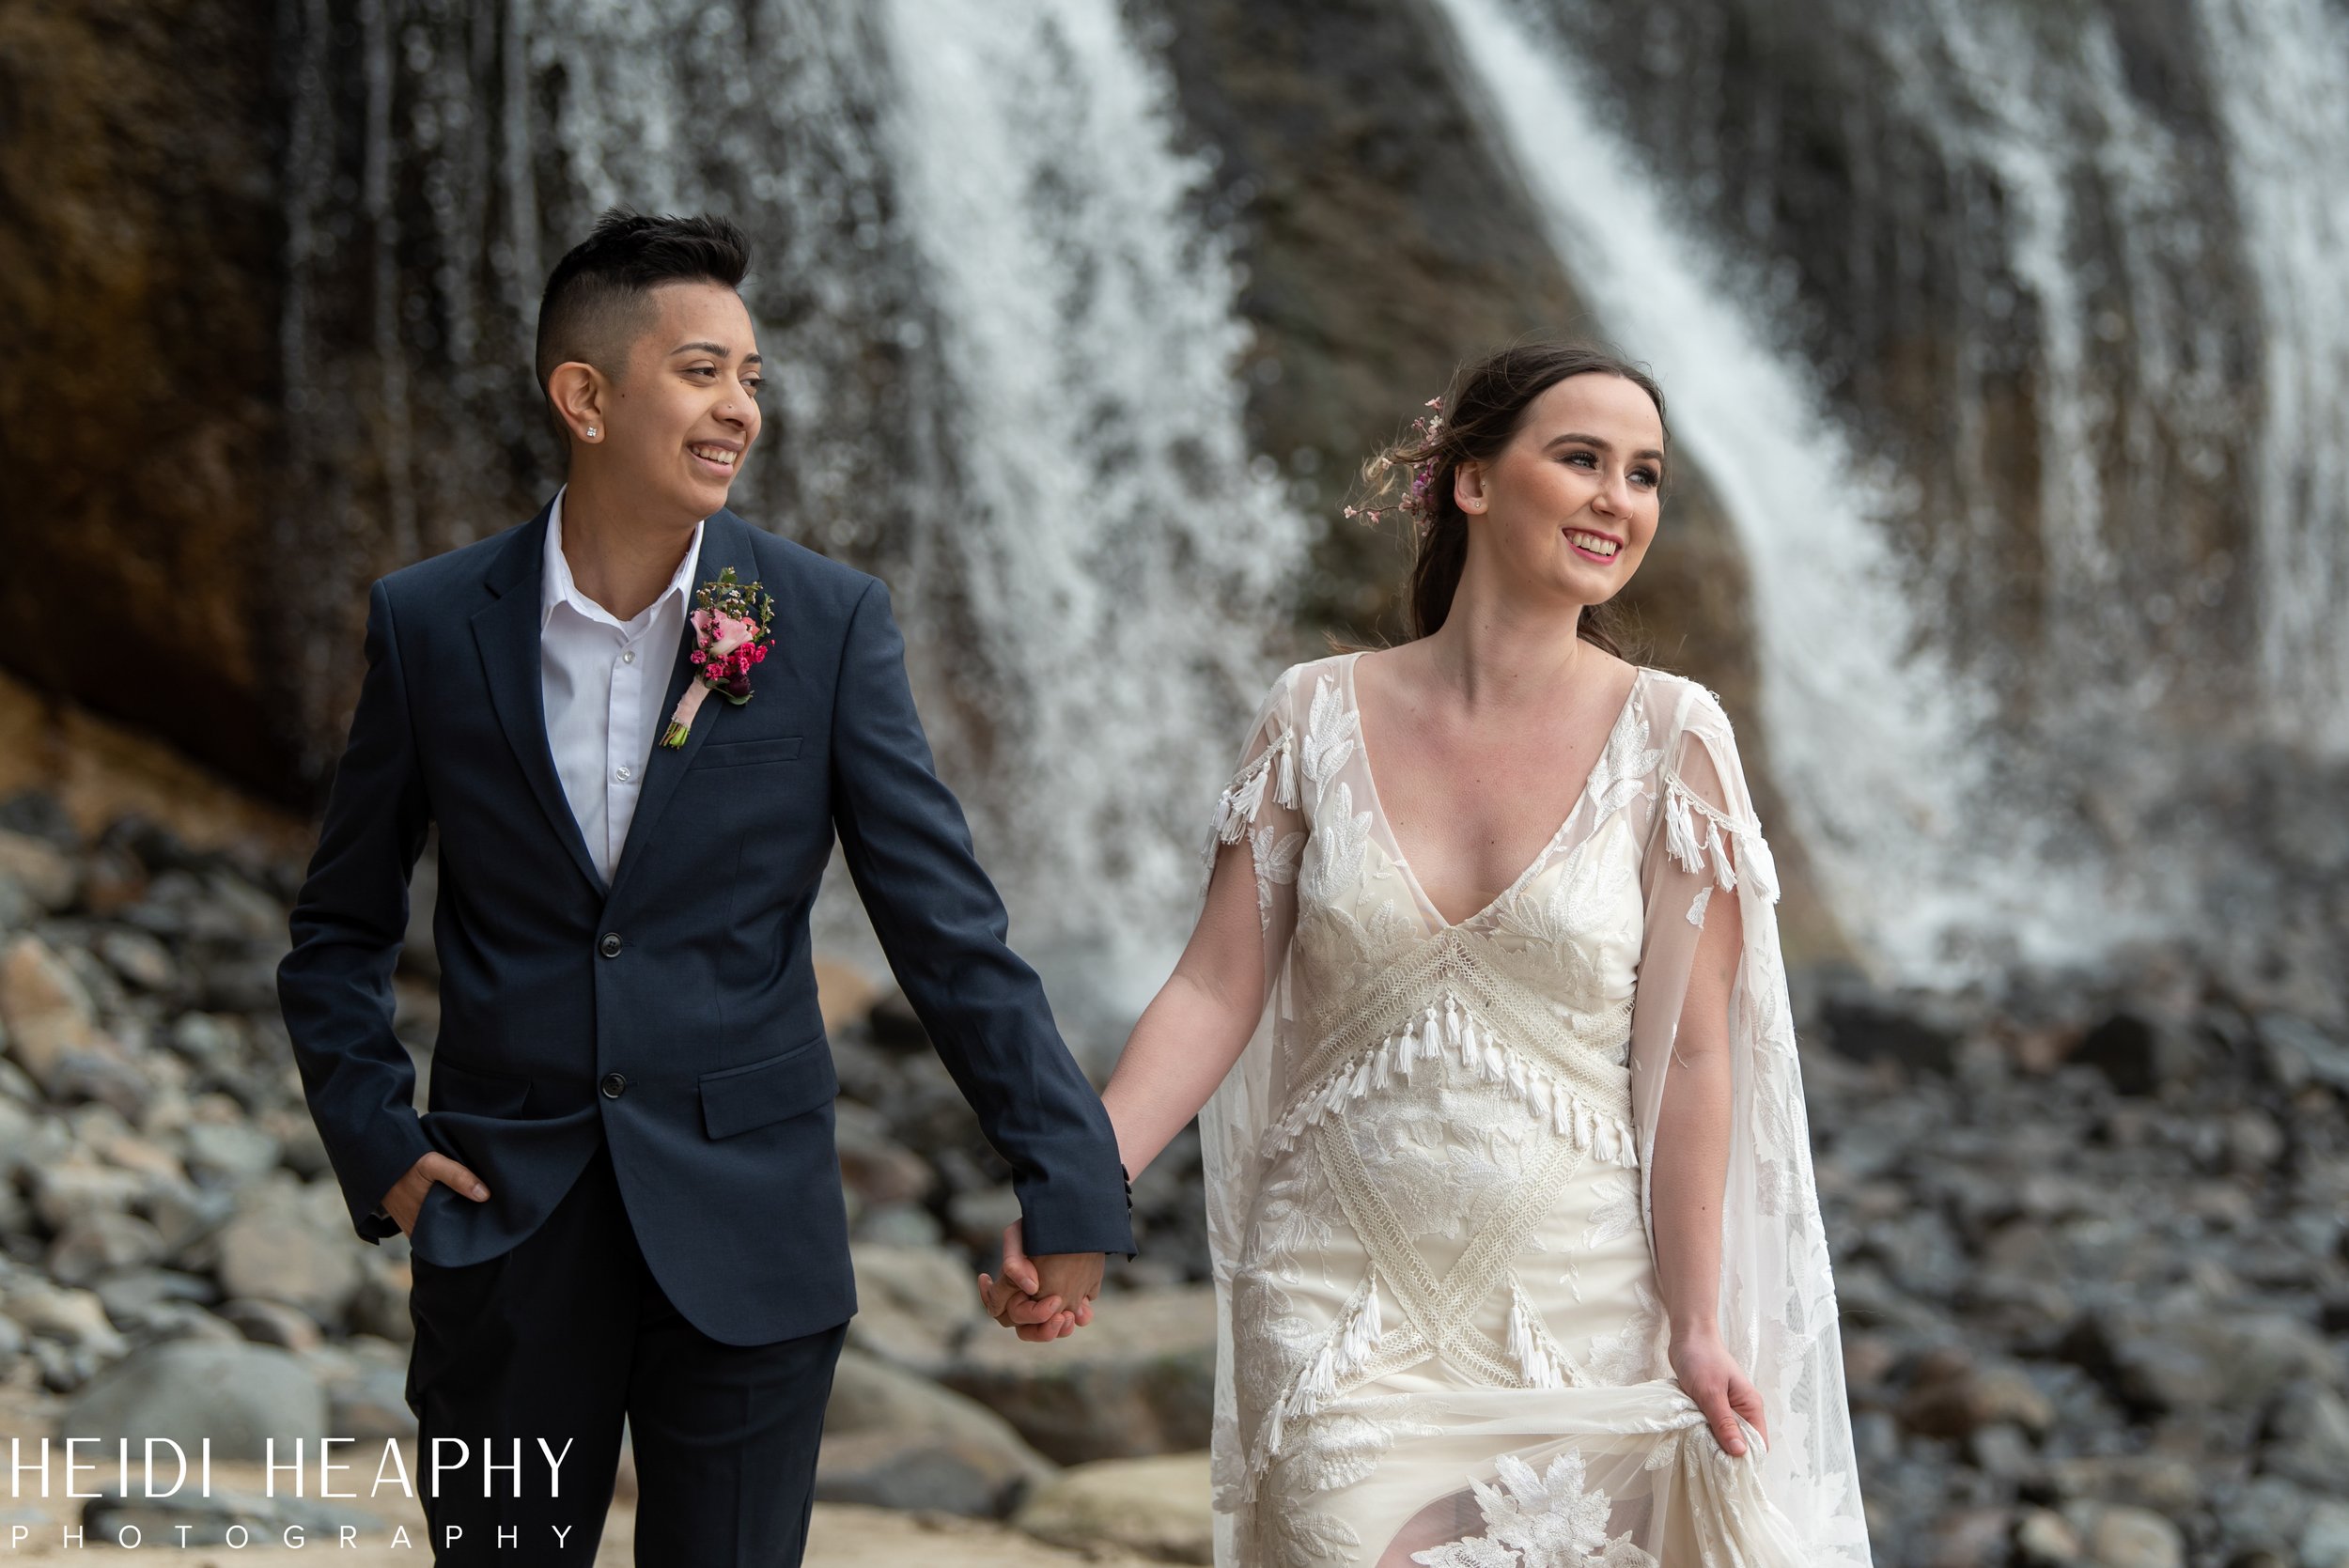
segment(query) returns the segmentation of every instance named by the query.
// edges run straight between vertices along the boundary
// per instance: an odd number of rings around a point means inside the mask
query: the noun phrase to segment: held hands
[[[1104,1254],[1097,1252],[1029,1255],[1024,1251],[1022,1223],[1015,1221],[1003,1231],[1002,1280],[981,1273],[978,1281],[983,1308],[998,1323],[1014,1329],[1021,1340],[1040,1343],[1063,1338],[1092,1322],[1092,1304],[1103,1282]]]
[[[455,1159],[435,1151],[423,1155],[382,1199],[382,1206],[404,1233],[412,1237],[422,1203],[435,1181],[477,1203],[487,1201],[490,1191],[474,1173]]]
[[[1745,1456],[1748,1447],[1739,1421],[1750,1424],[1766,1444],[1768,1436],[1761,1395],[1715,1332],[1710,1329],[1673,1335],[1669,1359],[1678,1383],[1705,1415],[1709,1429],[1722,1450],[1733,1457]]]

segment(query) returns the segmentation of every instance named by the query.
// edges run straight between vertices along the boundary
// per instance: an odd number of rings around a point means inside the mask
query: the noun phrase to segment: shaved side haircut
[[[629,347],[648,318],[650,291],[664,284],[705,281],[738,289],[748,270],[748,243],[740,229],[724,218],[643,215],[620,207],[602,213],[589,236],[562,257],[550,275],[538,312],[535,372],[559,430],[568,441],[568,428],[554,412],[547,386],[553,368],[576,360],[614,377],[623,369]]]

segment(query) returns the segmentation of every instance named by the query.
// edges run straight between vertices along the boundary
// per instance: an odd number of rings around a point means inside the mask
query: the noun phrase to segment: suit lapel
[[[540,663],[541,586],[548,513],[544,508],[533,523],[521,530],[492,567],[485,584],[496,598],[471,618],[493,707],[506,737],[552,830],[599,895],[605,891],[554,768],[545,722]]]
[[[644,783],[614,877],[612,894],[615,898],[639,862],[646,858],[653,833],[682,776],[711,732],[724,725],[734,706],[714,693],[704,701],[680,749],[655,744],[647,764]],[[694,592],[731,565],[739,580],[747,582],[758,577],[748,524],[723,508],[708,519],[691,584]],[[660,713],[662,730],[696,669],[688,660],[696,644],[690,617],[693,606],[690,598],[677,653]]]

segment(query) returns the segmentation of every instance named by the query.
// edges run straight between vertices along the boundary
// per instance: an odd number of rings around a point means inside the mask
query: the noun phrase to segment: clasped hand
[[[996,1279],[982,1271],[977,1281],[984,1309],[997,1323],[1014,1329],[1021,1340],[1040,1343],[1063,1338],[1092,1322],[1092,1303],[1101,1288],[1105,1255],[1098,1252],[1029,1255],[1024,1251],[1022,1224],[1016,1220],[1003,1231],[1002,1278]]]

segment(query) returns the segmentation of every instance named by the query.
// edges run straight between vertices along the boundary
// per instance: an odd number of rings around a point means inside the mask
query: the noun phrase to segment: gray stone
[[[848,1190],[863,1203],[875,1206],[919,1203],[935,1184],[935,1175],[926,1162],[890,1136],[886,1120],[876,1111],[844,1099],[836,1105],[835,1141],[843,1179]]]
[[[849,1327],[849,1344],[928,1377],[942,1374],[965,1343],[980,1329],[1001,1331],[982,1313],[974,1275],[961,1255],[936,1248],[915,1248],[860,1242],[851,1249],[859,1309]]]
[[[407,1357],[398,1345],[365,1334],[338,1345],[322,1345],[305,1354],[303,1359],[327,1394],[332,1436],[356,1438],[365,1447],[375,1448],[389,1439],[412,1440],[416,1434],[417,1421],[406,1403]]]
[[[237,1211],[219,1233],[217,1274],[226,1295],[271,1299],[300,1308],[321,1325],[338,1324],[363,1283],[358,1241],[340,1227],[329,1231],[319,1223],[318,1204],[304,1190],[283,1178],[255,1185],[241,1192]],[[341,1215],[340,1198],[334,1195],[334,1213]]]
[[[363,1278],[361,1286],[350,1305],[349,1316],[353,1329],[402,1346],[413,1342],[414,1325],[411,1310],[412,1266],[404,1258],[389,1257],[381,1247],[365,1250],[362,1257]]]
[[[2101,1378],[2130,1405],[2144,1413],[2188,1412],[2211,1408],[2245,1410],[2263,1406],[2295,1379],[2310,1378],[2328,1384],[2338,1381],[2341,1371],[2322,1335],[2306,1322],[2283,1312],[2245,1311],[2234,1302],[2173,1303],[2156,1314],[2133,1308],[2090,1313],[2061,1344],[2061,1352]]]
[[[125,1211],[145,1193],[147,1184],[137,1173],[98,1163],[77,1149],[73,1158],[43,1168],[36,1173],[33,1186],[33,1206],[44,1224],[54,1231],[63,1232],[88,1216]]]
[[[247,1340],[300,1353],[319,1346],[323,1337],[318,1324],[303,1312],[279,1301],[241,1296],[228,1301],[216,1308],[216,1314]]]
[[[1016,1507],[1030,1488],[1054,1469],[1000,1418],[968,1399],[852,1348],[842,1354],[828,1406],[816,1485],[818,1499],[905,1509],[927,1509],[976,1516],[998,1516]]]
[[[1018,1198],[1010,1186],[1005,1185],[956,1194],[948,1204],[949,1220],[956,1238],[977,1250],[991,1255],[1000,1247],[1004,1228],[1021,1218]]]
[[[282,1150],[275,1139],[246,1122],[193,1122],[183,1132],[187,1163],[196,1172],[231,1186],[254,1179],[277,1167]]]
[[[154,1224],[173,1257],[180,1259],[214,1234],[235,1211],[234,1196],[223,1189],[202,1189],[185,1182],[151,1184],[140,1205],[147,1218]]]
[[[2310,1518],[2312,1499],[2295,1484],[2276,1476],[2257,1477],[2221,1502],[2218,1513],[2222,1544],[2239,1556],[2257,1551],[2287,1555],[2295,1550]]]
[[[14,938],[0,954],[0,1023],[5,1023],[10,1055],[48,1094],[61,1094],[72,1060],[113,1048],[97,1028],[94,1007],[86,987],[69,964],[37,936],[25,934]]]
[[[216,1458],[259,1460],[265,1456],[265,1439],[275,1438],[279,1454],[289,1453],[297,1437],[313,1446],[327,1433],[327,1403],[315,1379],[296,1358],[280,1349],[243,1343],[206,1343],[183,1340],[148,1346],[109,1368],[84,1389],[60,1418],[59,1436],[100,1437],[107,1449],[118,1438],[169,1437],[193,1454],[208,1437]]]
[[[101,1360],[123,1355],[129,1346],[111,1322],[98,1295],[86,1290],[62,1288],[37,1277],[12,1282],[7,1296],[7,1312],[31,1334],[67,1347],[86,1349]]]
[[[1214,1533],[1208,1456],[1202,1452],[1105,1461],[1074,1467],[1042,1483],[1014,1517],[1016,1526],[1050,1544],[1081,1549],[1110,1545],[1160,1561],[1205,1564],[1214,1560]]]
[[[2349,1047],[2306,1018],[2279,1013],[2266,1013],[2257,1018],[2256,1027],[2266,1054],[2270,1074],[2287,1089],[2295,1089],[2312,1080],[2349,1094]]]
[[[1973,1507],[1946,1512],[1934,1525],[1929,1557],[1924,1560],[1930,1568],[2004,1568],[2012,1560],[2013,1510],[2002,1507]]]
[[[865,1209],[856,1219],[853,1234],[858,1241],[884,1245],[924,1249],[939,1247],[945,1235],[944,1228],[926,1208],[910,1203],[881,1205]]]
[[[2077,1530],[2059,1514],[2046,1508],[2027,1511],[2016,1527],[2014,1539],[2017,1559],[2031,1568],[2073,1568],[2080,1560],[2082,1545]]]
[[[2088,1560],[2102,1568],[2185,1568],[2186,1555],[2184,1539],[2176,1527],[2161,1515],[2143,1509],[2122,1506],[2102,1509],[2083,1534]]]
[[[80,1216],[54,1240],[46,1259],[51,1275],[67,1285],[84,1285],[110,1274],[160,1263],[166,1252],[163,1238],[152,1224],[131,1214],[100,1210]]]
[[[216,1069],[230,1065],[242,1058],[244,1048],[242,1032],[235,1018],[198,1011],[181,1015],[174,1023],[168,1037],[172,1049],[200,1065]]]
[[[111,1320],[126,1327],[137,1328],[163,1310],[208,1306],[219,1299],[219,1291],[212,1281],[203,1276],[163,1268],[142,1268],[100,1281],[94,1288]],[[168,1314],[177,1322],[176,1312]]]
[[[94,950],[117,975],[145,990],[158,992],[170,989],[178,978],[178,969],[168,950],[153,937],[132,928],[119,927],[106,931],[96,942]]]
[[[2349,1502],[2328,1497],[2314,1503],[2298,1545],[2301,1568],[2349,1568]],[[2341,1478],[2336,1477],[2332,1484],[2341,1485]]]
[[[80,874],[73,861],[52,845],[22,833],[0,830],[0,877],[12,882],[39,908],[54,913],[71,908],[79,891]]]
[[[2349,1404],[2332,1390],[2312,1382],[2299,1382],[2287,1389],[2270,1421],[2267,1445],[2261,1455],[2261,1467],[2322,1492],[2349,1484]]]
[[[1106,1295],[1097,1302],[1092,1325],[1057,1343],[1032,1344],[999,1327],[972,1338],[944,1381],[1000,1413],[1044,1454],[1065,1463],[1188,1452],[1206,1448],[1212,1421],[1215,1333],[1213,1289],[1187,1286]]]
[[[2137,1454],[2075,1456],[2058,1461],[2050,1469],[2057,1491],[2066,1498],[2133,1506],[2156,1512],[2184,1514],[2201,1505],[2203,1480],[2190,1462],[2171,1455],[2142,1453]]]
[[[1960,1437],[1987,1423],[2005,1422],[2037,1435],[2046,1432],[2056,1420],[2052,1404],[2018,1368],[2007,1365],[1978,1365],[1972,1356],[1952,1346],[1930,1353],[1921,1362],[1900,1407],[1900,1420],[1910,1430],[1933,1436]]]

